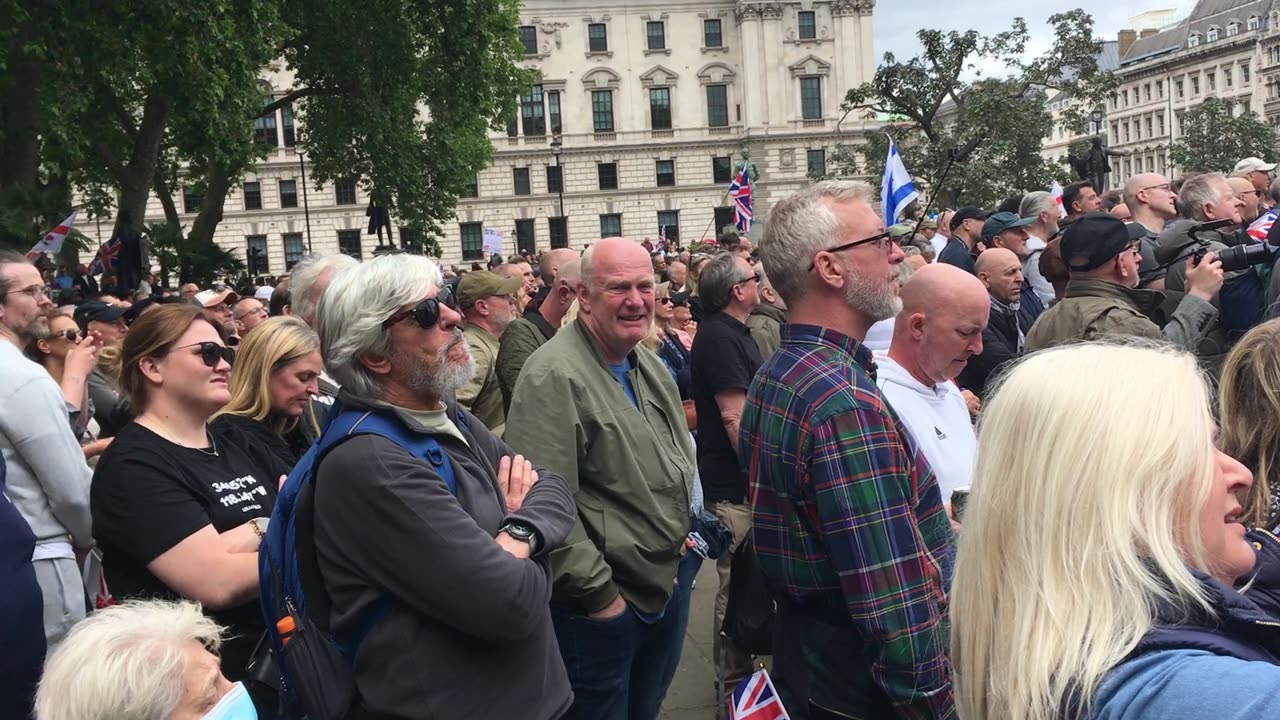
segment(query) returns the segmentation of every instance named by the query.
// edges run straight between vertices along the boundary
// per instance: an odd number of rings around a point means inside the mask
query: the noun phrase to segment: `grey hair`
[[[338,383],[358,397],[368,400],[380,399],[382,393],[380,381],[359,360],[364,353],[386,356],[390,349],[390,334],[382,324],[404,305],[419,301],[433,289],[442,287],[443,281],[438,267],[425,256],[399,254],[379,256],[336,275],[331,285],[322,295],[317,312],[316,323],[326,369]]]
[[[732,302],[732,292],[735,284],[741,282],[740,271],[737,264],[738,255],[734,253],[721,253],[716,255],[703,267],[699,282],[699,288],[704,311],[708,313],[720,312]]]
[[[1043,212],[1056,213],[1056,200],[1048,191],[1036,191],[1028,193],[1024,196],[1019,206],[1018,213],[1021,217],[1037,217]]]
[[[915,271],[915,270],[909,263],[901,262],[894,267],[895,277],[900,289],[906,283]]]
[[[1203,210],[1205,205],[1214,204],[1219,200],[1222,188],[1226,185],[1226,176],[1216,172],[1197,175],[1187,180],[1182,186],[1178,194],[1178,210],[1183,217],[1196,220],[1204,220]]]
[[[1280,178],[1272,181],[1268,189],[1268,194],[1273,203],[1280,204]]]
[[[187,601],[135,600],[96,611],[75,626],[46,662],[35,700],[35,716],[41,720],[105,720],[113,718],[166,718],[172,715],[185,693],[186,646],[193,641],[216,653],[221,641],[222,629],[202,612],[199,604]]]
[[[904,254],[904,257],[909,257],[917,255],[923,255],[922,249],[913,245],[908,245],[901,248]]]
[[[807,278],[812,261],[817,253],[833,244],[843,231],[840,221],[827,205],[828,200],[839,203],[857,200],[865,203],[880,215],[879,204],[870,185],[861,181],[829,180],[815,183],[778,202],[769,212],[765,232],[760,244],[760,258],[772,279],[774,287],[788,305],[802,298],[807,290]]]
[[[304,257],[293,268],[290,275],[290,286],[292,304],[291,313],[299,316],[309,323],[315,323],[317,308],[320,299],[312,296],[313,285],[326,271],[332,269],[337,274],[359,265],[359,261],[345,254],[338,253],[329,255],[312,254]]]
[[[11,264],[32,264],[21,254],[14,251],[4,250],[0,250],[0,267]],[[3,302],[3,298],[6,298],[11,289],[9,285],[10,282],[6,272],[0,271],[0,302]]]

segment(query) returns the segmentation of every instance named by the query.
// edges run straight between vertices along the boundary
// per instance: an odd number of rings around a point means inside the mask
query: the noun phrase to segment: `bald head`
[[[982,351],[982,332],[987,324],[991,304],[983,282],[967,272],[949,264],[931,264],[914,273],[900,291],[904,310],[897,316],[889,355],[921,383],[931,386],[953,379],[967,364],[969,357]]]
[[[594,269],[635,264],[638,257],[646,266],[650,265],[649,254],[642,245],[622,237],[609,237],[597,242],[583,252],[580,263],[580,283],[590,289]]]
[[[567,248],[558,248],[549,251],[543,257],[539,265],[539,274],[544,284],[550,286],[559,276],[560,268],[571,262],[576,263],[579,256],[577,251]]]
[[[993,248],[981,254],[976,262],[976,276],[991,296],[1004,303],[1008,304],[1019,301],[1024,280],[1021,262],[1013,252],[1003,248]]]
[[[1250,223],[1258,218],[1260,211],[1260,194],[1248,178],[1232,177],[1227,179],[1227,183],[1235,194],[1244,204],[1240,211],[1244,223]]]
[[[1157,173],[1141,173],[1130,178],[1125,184],[1123,191],[1123,201],[1134,220],[1146,224],[1156,224],[1156,220],[1167,220],[1176,216],[1175,197],[1167,178]]]

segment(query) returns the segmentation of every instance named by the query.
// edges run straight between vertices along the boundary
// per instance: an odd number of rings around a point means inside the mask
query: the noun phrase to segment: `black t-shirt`
[[[103,566],[108,588],[115,598],[153,598],[176,599],[180,597],[147,569],[149,563],[210,523],[220,533],[236,528],[253,518],[269,517],[276,497],[279,477],[290,469],[267,449],[251,443],[215,443],[215,447],[199,450],[176,445],[135,422],[123,428],[97,463],[91,487],[91,508],[95,538],[103,554]],[[222,671],[232,680],[243,678],[246,662],[265,628],[256,599],[239,607],[207,613],[218,623],[230,629],[222,649]]]
[[[751,336],[747,325],[721,312],[709,314],[699,326],[690,354],[691,388],[698,417],[698,466],[707,506],[722,501],[738,504],[746,501],[746,478],[725,429],[715,395],[730,390],[746,391],[763,362],[758,346]]]

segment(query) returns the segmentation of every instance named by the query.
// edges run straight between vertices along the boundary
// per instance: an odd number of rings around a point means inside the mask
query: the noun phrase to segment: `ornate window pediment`
[[[662,65],[658,65],[641,75],[640,79],[643,87],[661,87],[674,85],[678,78],[678,74]]]
[[[588,90],[605,89],[615,89],[619,86],[621,79],[617,73],[606,67],[598,67],[586,73],[582,79],[584,85]]]
[[[704,85],[713,84],[727,84],[731,83],[735,80],[736,75],[732,69],[728,65],[718,62],[714,62],[706,65],[698,71],[698,76],[700,83]]]
[[[814,76],[826,76],[830,74],[831,64],[813,55],[809,55],[801,61],[790,66],[791,77]]]

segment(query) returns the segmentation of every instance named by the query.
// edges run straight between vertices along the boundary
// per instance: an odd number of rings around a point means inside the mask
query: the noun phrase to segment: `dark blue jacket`
[[[36,538],[27,522],[4,494],[5,469],[4,458],[0,455],[0,649],[0,718],[25,718],[31,715],[32,701],[45,657],[46,641],[44,633],[42,593],[37,581],[32,561]]]

